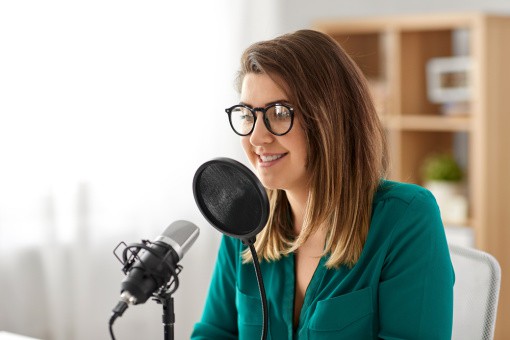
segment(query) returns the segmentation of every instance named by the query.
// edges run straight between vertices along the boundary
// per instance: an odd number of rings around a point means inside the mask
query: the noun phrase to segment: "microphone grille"
[[[166,228],[161,237],[162,240],[172,246],[178,254],[180,259],[181,259],[188,250],[193,244],[198,237],[199,233],[199,228],[194,224],[188,221],[183,220],[179,220],[172,223]]]

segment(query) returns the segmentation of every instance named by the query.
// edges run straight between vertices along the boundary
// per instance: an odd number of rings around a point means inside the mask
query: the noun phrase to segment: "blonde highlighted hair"
[[[269,40],[256,43],[247,48],[241,58],[241,65],[237,80],[239,92],[245,75],[251,73],[268,75],[286,91],[290,102],[296,110],[307,140],[307,169],[311,175],[311,185],[301,233],[296,237],[293,232],[290,209],[285,190],[268,190],[270,202],[270,215],[266,226],[257,237],[255,247],[260,258],[268,261],[277,260],[282,256],[294,251],[309,238],[311,234],[319,230],[325,231],[327,236],[323,255],[330,254],[326,266],[330,268],[342,265],[352,266],[357,262],[366,240],[371,219],[373,198],[381,179],[385,175],[387,164],[384,133],[372,101],[365,77],[354,62],[336,41],[325,34],[311,30],[301,30]],[[248,251],[242,254],[245,261],[252,260]]]

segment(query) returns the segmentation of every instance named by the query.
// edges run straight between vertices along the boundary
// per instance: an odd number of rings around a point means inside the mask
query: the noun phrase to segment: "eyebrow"
[[[285,99],[278,99],[280,100],[273,101],[265,104],[264,107],[266,107],[275,104],[280,103],[287,104],[291,104]],[[239,104],[245,105],[251,108],[253,108],[254,107],[244,102],[240,101]]]

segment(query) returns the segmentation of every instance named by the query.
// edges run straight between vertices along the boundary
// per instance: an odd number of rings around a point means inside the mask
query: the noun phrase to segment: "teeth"
[[[266,156],[262,156],[262,154],[260,157],[263,162],[268,162],[273,161],[282,157],[283,157],[283,154],[279,154],[279,155]]]

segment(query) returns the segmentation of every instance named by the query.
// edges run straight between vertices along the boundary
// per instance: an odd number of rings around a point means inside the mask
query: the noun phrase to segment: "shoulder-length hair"
[[[386,147],[384,132],[376,112],[366,80],[359,68],[338,43],[326,34],[311,30],[300,30],[274,39],[253,44],[244,51],[237,79],[237,85],[239,92],[245,75],[251,73],[268,75],[285,90],[298,115],[307,140],[307,170],[311,175],[311,183],[301,231],[297,237],[293,232],[289,203],[284,190],[268,189],[270,201],[270,213],[267,225],[257,237],[255,247],[261,259],[271,261],[296,250],[317,230],[326,231],[326,240],[323,255],[330,254],[326,266],[331,268],[343,265],[352,266],[358,261],[368,234],[372,211],[372,201],[381,179],[385,174],[387,166]],[[247,251],[242,254],[245,262],[251,261],[251,254]]]

